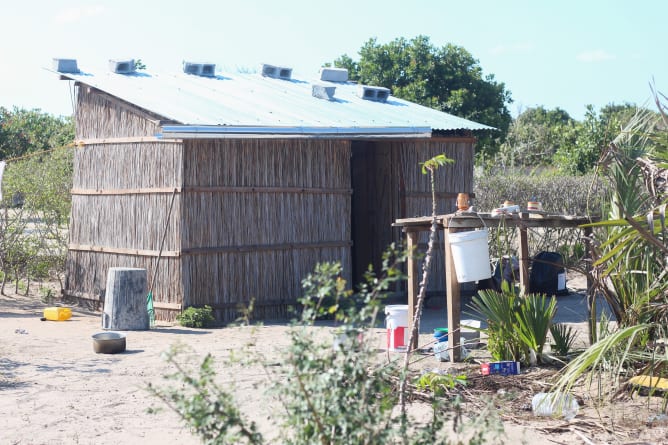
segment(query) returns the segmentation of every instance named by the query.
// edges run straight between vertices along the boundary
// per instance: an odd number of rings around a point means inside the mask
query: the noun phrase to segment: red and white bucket
[[[408,305],[389,305],[385,307],[387,335],[387,349],[392,352],[404,352],[406,351],[409,339],[408,320]]]

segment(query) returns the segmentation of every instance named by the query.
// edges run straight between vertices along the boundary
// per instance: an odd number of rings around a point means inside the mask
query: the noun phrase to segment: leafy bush
[[[16,279],[30,280],[56,277],[63,289],[62,279],[68,247],[68,234],[71,199],[73,160],[74,148],[63,148],[9,163],[3,179],[3,200],[2,205],[12,210],[1,213],[0,222],[0,267],[3,271],[17,274]],[[23,197],[18,206],[14,199],[17,195]],[[25,255],[12,255],[11,252],[24,252]],[[0,292],[4,291],[4,284]]]
[[[209,327],[215,320],[211,306],[206,305],[200,308],[193,307],[189,307],[176,317],[180,325],[185,327],[202,328]]]
[[[198,435],[204,444],[215,444],[238,443],[259,444],[263,443],[261,434],[257,431],[256,423],[247,421],[237,408],[234,398],[222,387],[216,383],[212,356],[208,353],[193,378],[190,370],[184,368],[175,357],[180,353],[184,352],[182,346],[173,346],[164,356],[166,361],[178,368],[176,372],[163,376],[167,380],[176,381],[181,384],[178,390],[167,390],[154,386],[150,382],[147,388],[149,392],[159,398],[173,410],[180,414],[189,424],[193,432]],[[158,413],[159,408],[149,408],[149,413]]]
[[[585,215],[590,214],[600,215],[604,213],[604,206],[608,201],[611,191],[607,182],[592,174],[580,176],[549,174],[531,175],[524,171],[517,171],[513,173],[496,173],[492,175],[477,171],[474,179],[475,207],[478,211],[488,212],[498,207],[506,200],[511,200],[524,207],[527,202],[535,199],[541,202],[546,212],[557,214]]]
[[[605,213],[610,194],[609,183],[593,175],[573,176],[548,174],[532,175],[522,171],[491,175],[476,173],[474,189],[475,194],[474,207],[478,212],[490,212],[508,199],[525,208],[528,201],[535,199],[541,202],[545,211],[554,214],[581,215],[601,215]],[[580,231],[570,229],[550,228],[530,229],[528,235],[529,249],[533,252],[548,251],[561,253],[567,268],[582,266],[585,254],[585,249]],[[518,256],[517,245],[519,245],[515,228],[502,228],[490,228],[490,255],[494,258],[500,258],[505,255]]]
[[[271,391],[282,405],[284,416],[279,420],[282,434],[279,443],[296,444],[316,443],[337,444],[385,443],[422,444],[444,443],[473,444],[489,443],[501,431],[493,409],[485,409],[471,419],[462,419],[459,398],[443,398],[433,395],[431,422],[416,428],[409,421],[408,416],[398,415],[395,409],[399,403],[398,380],[404,375],[395,363],[378,363],[375,336],[367,330],[375,328],[383,294],[393,282],[405,279],[399,268],[406,258],[407,253],[393,248],[383,256],[383,274],[379,276],[369,271],[357,294],[353,294],[341,276],[342,269],[340,263],[322,263],[303,281],[304,297],[300,300],[304,309],[289,331],[290,343],[280,354],[281,366],[269,366],[266,358],[249,351],[249,358],[240,363],[262,363],[269,374],[267,380],[272,382]],[[170,387],[151,385],[147,389],[178,414],[206,444],[238,443],[259,444],[265,442],[254,423],[247,420],[238,409],[231,392],[215,383],[211,356],[207,356],[199,369],[192,370],[181,365],[177,359],[178,347],[166,354],[167,361],[176,367],[176,372],[164,377],[176,384]],[[463,377],[422,379],[423,388],[439,393],[465,383]],[[325,314],[330,314],[338,324],[331,338],[312,335],[316,320]]]

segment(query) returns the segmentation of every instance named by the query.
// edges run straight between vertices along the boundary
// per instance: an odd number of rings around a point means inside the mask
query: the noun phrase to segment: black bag
[[[519,280],[519,260],[515,257],[511,257],[505,256],[500,259],[497,262],[493,276],[486,280],[479,281],[477,289],[480,290],[490,289],[501,292],[502,288],[502,283],[505,282],[512,288],[517,280]]]
[[[556,295],[564,295],[568,293],[565,283],[565,277],[566,275],[561,254],[554,252],[549,252],[543,251],[534,256],[531,268],[529,284],[529,292],[536,294],[545,294],[549,296]]]

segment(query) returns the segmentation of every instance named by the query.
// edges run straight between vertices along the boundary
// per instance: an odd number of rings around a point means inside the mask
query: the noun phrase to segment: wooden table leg
[[[530,291],[529,286],[529,265],[528,236],[527,228],[520,224],[518,227],[520,246],[518,254],[519,268],[520,268],[519,272],[520,290],[521,295],[525,295]]]
[[[587,279],[587,289],[586,293],[587,299],[588,323],[588,336],[590,345],[594,344],[597,340],[597,321],[596,296],[593,290],[593,282],[591,276],[592,265],[591,258],[591,245],[592,227],[584,227],[583,231],[585,247],[585,268]]]
[[[447,315],[448,319],[450,358],[452,362],[460,361],[461,357],[460,338],[460,313],[461,309],[460,294],[460,287],[457,280],[454,262],[449,241],[449,233],[453,233],[457,229],[447,229],[444,232],[446,292],[447,296]]]
[[[408,333],[412,332],[416,306],[416,302],[419,289],[419,262],[416,258],[418,254],[418,250],[419,232],[413,231],[407,231],[407,248],[409,255],[407,262],[407,271],[408,315]],[[418,347],[418,342],[419,338],[415,337],[412,345],[410,349],[415,351]]]

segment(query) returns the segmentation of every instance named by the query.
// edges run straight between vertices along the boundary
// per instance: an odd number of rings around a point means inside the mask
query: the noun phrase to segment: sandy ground
[[[280,359],[281,349],[287,343],[287,323],[266,324],[260,327],[234,327],[200,330],[159,323],[152,331],[127,331],[127,349],[123,354],[95,354],[91,334],[100,332],[100,314],[74,307],[72,319],[62,322],[40,321],[45,305],[35,298],[0,296],[0,444],[195,444],[200,443],[171,411],[166,410],[157,414],[146,413],[149,407],[163,406],[144,389],[149,382],[161,383],[161,376],[173,370],[161,359],[161,353],[176,343],[188,345],[197,361],[209,352],[215,357],[220,381],[231,383],[243,411],[258,423],[266,437],[279,444],[273,419],[279,406],[264,391],[268,385],[266,374],[261,366],[224,365],[225,358],[253,340],[255,351],[270,360]],[[505,421],[506,443],[554,444],[605,443],[668,444],[668,424],[647,426],[642,424],[653,411],[648,411],[642,399],[618,406],[615,417],[585,407],[574,421],[533,419],[530,412],[522,414],[517,421]],[[372,333],[382,351],[385,340],[385,329],[377,329]],[[445,365],[432,359],[422,361],[419,366],[438,367]],[[315,329],[314,335],[326,335],[331,328],[324,326]],[[424,406],[412,406],[414,413],[424,412]],[[420,341],[428,342],[430,336],[424,332]],[[500,407],[508,419],[509,409]]]

